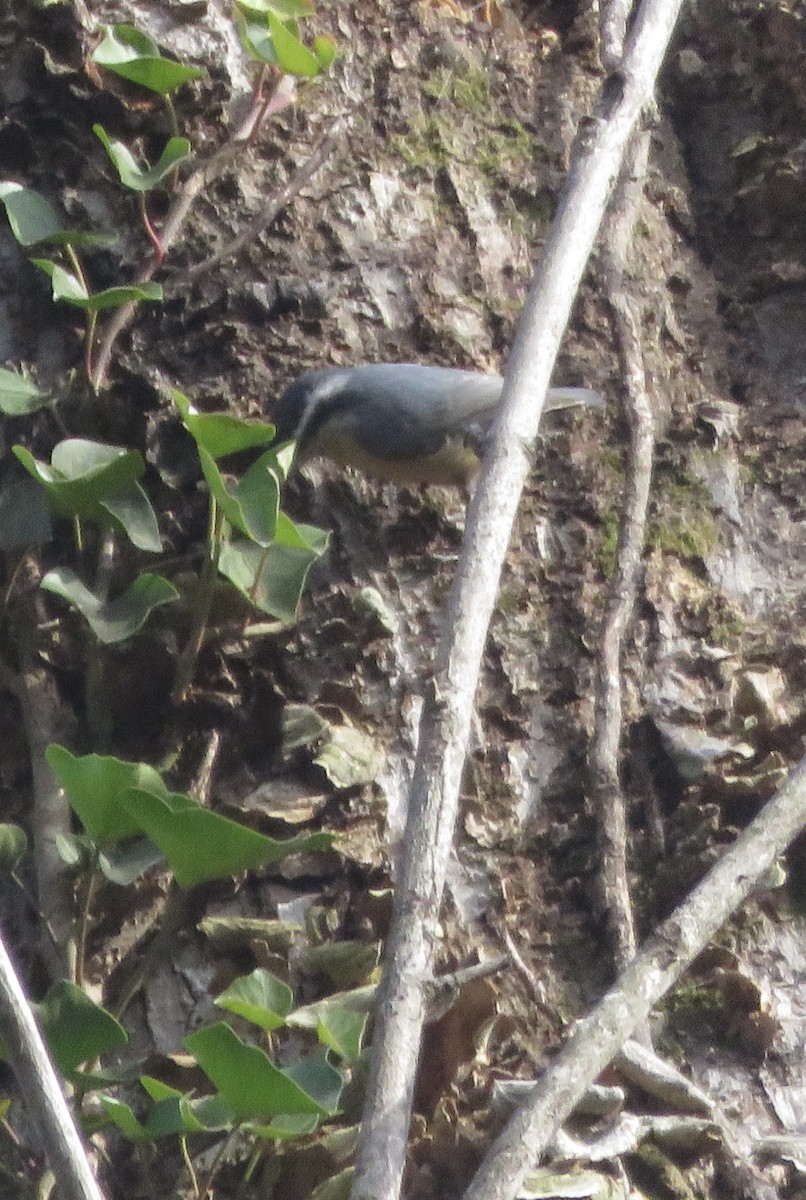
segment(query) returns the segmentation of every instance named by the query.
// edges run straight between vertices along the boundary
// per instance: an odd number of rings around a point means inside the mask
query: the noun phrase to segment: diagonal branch
[[[4,1044],[4,1051],[15,1074],[20,1093],[38,1129],[50,1167],[58,1182],[58,1193],[66,1200],[103,1200],[103,1196],[93,1174],[88,1159],[32,1011],[15,971],[3,941],[0,935],[0,1029]]]
[[[152,256],[137,273],[135,282],[141,283],[149,281],[161,266],[165,254],[179,236],[197,197],[228,169],[253,138],[261,122],[267,114],[266,101],[256,101],[240,128],[221,146],[208,157],[198,159],[196,165],[183,182],[160,230],[161,254]],[[330,128],[317,142],[308,158],[287,182],[273,195],[242,237],[227,245],[209,260],[198,267],[175,273],[171,280],[180,282],[197,271],[206,270],[242,248],[253,237],[274,220],[321,167],[336,147],[344,130],[344,123],[338,118]],[[119,335],[130,323],[138,307],[138,302],[132,301],[116,309],[101,334],[91,382],[96,392],[104,386],[114,346]],[[273,112],[293,102],[293,96],[281,94],[279,88],[273,99]]]
[[[263,101],[255,101],[242,125],[226,142],[207,157],[198,159],[196,164],[182,184],[170,208],[160,233],[161,255],[154,254],[136,273],[135,282],[139,284],[149,281],[161,266],[163,257],[178,236],[197,197],[227,169],[253,136],[263,112]],[[138,301],[131,301],[114,310],[99,339],[98,351],[90,381],[96,393],[103,387],[116,340],[131,321],[138,307]]]
[[[287,181],[274,194],[270,195],[256,216],[240,234],[223,245],[207,259],[171,276],[171,285],[207,272],[253,243],[260,234],[271,225],[279,214],[308,183],[335,151],[342,139],[347,127],[345,118],[337,118],[330,127],[316,142],[309,156]]]
[[[469,512],[463,550],[450,598],[435,670],[423,714],[419,747],[410,796],[408,823],[381,988],[353,1200],[397,1200],[404,1166],[427,985],[439,936],[439,917],[479,670],[504,557],[559,344],[629,138],[644,106],[648,103],[682,0],[645,0],[632,27],[621,69],[605,79],[594,119],[582,128],[569,178],[522,319],[508,371],[496,434]]]
[[[804,757],[772,799],[687,898],[655,932],[617,980],[613,988],[576,1027],[574,1033],[521,1108],[508,1123],[465,1194],[464,1200],[514,1200],[526,1175],[585,1092],[651,1010],[748,895],[806,825],[806,761]]]

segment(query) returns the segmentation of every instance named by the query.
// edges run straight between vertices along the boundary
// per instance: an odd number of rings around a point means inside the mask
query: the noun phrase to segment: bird
[[[502,376],[475,371],[410,363],[379,363],[308,370],[293,381],[282,395],[272,415],[278,445],[295,441],[295,465],[323,456],[342,466],[355,467],[365,474],[390,483],[468,486],[479,468],[486,435],[497,413],[504,383]],[[603,407],[602,395],[586,387],[561,387],[548,389],[546,411],[576,406]]]

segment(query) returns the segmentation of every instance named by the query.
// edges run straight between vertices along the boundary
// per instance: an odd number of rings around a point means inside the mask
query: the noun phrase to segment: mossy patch
[[[423,84],[423,107],[411,116],[408,133],[393,138],[393,146],[408,165],[431,172],[447,165],[451,160],[468,161],[468,147],[472,148],[472,164],[491,179],[506,179],[514,167],[533,164],[537,159],[548,156],[546,148],[511,114],[503,113],[492,95],[489,73],[468,62],[456,66],[439,68]],[[468,136],[467,125],[472,122],[472,137]]]
[[[680,477],[676,479],[664,481],[657,496],[656,509],[648,524],[647,546],[687,559],[696,559],[702,561],[714,550],[718,542],[718,528],[711,496],[704,484],[695,478]]]

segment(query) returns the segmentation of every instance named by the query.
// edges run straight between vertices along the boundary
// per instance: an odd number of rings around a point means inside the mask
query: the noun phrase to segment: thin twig
[[[425,1004],[425,992],[440,934],[439,918],[480,665],[503,562],[558,348],[628,140],[652,91],[682,0],[645,0],[634,25],[621,70],[604,82],[594,118],[584,124],[570,173],[519,328],[502,397],[502,409],[468,517],[462,553],[449,602],[433,680],[428,688],[408,808],[408,819],[379,1000],[353,1195],[354,1200],[396,1200],[401,1186]]]
[[[0,936],[0,1030],[3,1038],[4,1052],[15,1074],[20,1094],[38,1128],[48,1162],[59,1184],[59,1195],[66,1200],[103,1200],[103,1195],[97,1183],[30,1006],[15,971],[4,942]]]
[[[547,1007],[547,996],[545,987],[540,979],[538,979],[528,966],[519,951],[509,930],[505,928],[503,932],[503,938],[513,963],[526,982],[535,1000],[543,1007]]]
[[[806,825],[806,761],[804,757],[773,798],[672,915],[650,937],[607,994],[575,1028],[574,1033],[538,1083],[523,1107],[515,1114],[493,1146],[466,1193],[463,1200],[514,1200],[529,1169],[536,1164],[589,1085],[598,1077],[633,1031],[645,1022],[651,1010],[740,905]]]
[[[265,103],[260,101],[254,104],[242,125],[227,141],[207,158],[199,161],[183,182],[161,228],[159,237],[163,258],[177,238],[197,197],[226,170],[248,142],[265,113]],[[132,301],[115,310],[99,339],[97,356],[91,379],[95,392],[99,391],[103,386],[116,339],[131,320],[137,308],[137,301]],[[136,273],[135,283],[144,283],[151,279],[161,265],[162,259],[155,255]]]
[[[317,141],[308,158],[283,186],[267,199],[258,214],[241,234],[227,242],[214,254],[203,262],[191,266],[170,276],[171,286],[210,270],[224,261],[235,256],[246,247],[253,243],[258,236],[271,225],[279,214],[315,175],[335,151],[346,130],[346,120],[339,117]]]
[[[53,677],[40,661],[36,646],[36,597],[27,594],[23,599],[20,619],[23,626],[20,642],[19,702],[31,761],[33,804],[32,822],[35,870],[39,905],[57,942],[43,935],[42,952],[53,978],[74,978],[76,961],[74,906],[71,884],[66,866],[59,852],[59,838],[70,835],[71,825],[69,807],[63,790],[56,779],[45,756],[48,745],[69,740],[68,730],[72,729],[75,720],[60,698]]]
[[[208,535],[205,555],[193,596],[191,627],[185,644],[178,657],[175,678],[171,696],[172,703],[176,705],[183,703],[193,678],[199,654],[204,643],[215,588],[221,544],[224,515],[212,494],[209,501]]]
[[[619,775],[622,729],[622,694],[621,659],[624,640],[632,618],[641,570],[655,443],[654,414],[647,394],[640,334],[641,319],[627,290],[626,276],[635,221],[642,192],[649,150],[649,133],[645,131],[632,137],[606,226],[605,255],[607,288],[625,390],[630,439],[615,571],[606,608],[596,679],[594,734],[589,753],[589,784],[599,826],[600,878],[603,900],[617,969],[623,968],[635,954],[636,942],[627,871],[626,806]]]

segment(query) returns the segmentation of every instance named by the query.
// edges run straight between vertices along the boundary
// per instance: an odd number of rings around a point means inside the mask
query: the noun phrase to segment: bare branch
[[[617,969],[623,968],[635,954],[636,942],[628,882],[626,836],[626,807],[619,776],[622,729],[621,655],[624,639],[632,618],[641,568],[655,443],[654,414],[647,394],[640,335],[641,321],[629,292],[626,279],[632,233],[642,192],[649,150],[649,133],[645,131],[632,137],[607,223],[605,235],[605,267],[609,299],[626,394],[626,406],[630,435],[623,510],[620,523],[615,571],[607,604],[597,669],[594,734],[589,753],[589,784],[599,826],[600,882]]]
[[[687,898],[658,929],[623,972],[613,988],[577,1026],[567,1044],[541,1079],[530,1097],[505,1128],[465,1194],[464,1200],[513,1200],[529,1168],[536,1164],[557,1130],[573,1110],[580,1096],[605,1068],[636,1027],[646,1021],[650,1011],[673,984],[806,825],[806,761],[804,757],[775,796]]]
[[[279,214],[315,175],[335,151],[345,132],[347,122],[339,117],[317,141],[307,159],[285,184],[269,197],[257,215],[239,236],[227,242],[215,253],[203,262],[195,264],[171,277],[171,283],[193,277],[209,270],[229,258],[233,257],[250,244],[266,229],[270,226]]]
[[[34,601],[26,596],[20,651],[19,700],[31,762],[33,801],[32,825],[38,902],[46,924],[42,939],[42,951],[52,978],[75,978],[76,955],[74,900],[67,868],[58,851],[58,839],[71,833],[71,821],[67,800],[46,759],[45,752],[50,743],[68,740],[68,730],[72,728],[72,715],[60,699],[53,676],[40,662],[36,647],[36,617]]]
[[[631,34],[621,71],[605,80],[595,116],[582,131],[567,184],[522,319],[508,371],[495,437],[470,509],[461,559],[451,594],[433,680],[426,701],[409,804],[408,822],[382,983],[353,1196],[357,1200],[396,1200],[402,1179],[426,992],[439,934],[438,923],[479,670],[503,560],[558,348],[626,145],[642,109],[650,99],[681,0],[644,0]]]
[[[634,0],[602,0],[600,12],[600,56],[602,64],[608,71],[615,70],[621,61],[628,22],[634,6]]]
[[[0,1025],[6,1054],[15,1074],[20,1094],[39,1130],[49,1165],[58,1182],[58,1194],[66,1200],[103,1200],[103,1195],[97,1183],[33,1014],[3,941],[0,936]]]
[[[246,119],[233,136],[209,157],[199,162],[184,181],[160,231],[162,257],[154,255],[137,273],[135,282],[142,283],[150,280],[162,265],[162,258],[179,236],[191,209],[199,195],[231,166],[232,162],[250,141],[266,110],[265,100],[255,103]],[[329,157],[343,132],[342,122],[337,121],[317,143],[308,159],[286,184],[279,189],[242,237],[224,247],[208,261],[194,269],[176,275],[178,282],[198,270],[205,270],[237,251],[271,222],[304,186]],[[100,340],[91,383],[96,391],[103,388],[115,342],[120,334],[129,324],[137,308],[137,302],[130,302],[116,310],[107,325]]]
[[[253,104],[247,117],[238,130],[221,146],[209,156],[199,161],[182,184],[172,204],[160,233],[162,256],[154,255],[136,272],[135,283],[148,282],[162,265],[162,258],[178,236],[192,206],[199,194],[226,170],[252,137],[262,113],[264,102],[259,100]],[[97,392],[103,387],[115,342],[120,333],[128,326],[139,304],[132,301],[115,310],[100,339],[91,382]]]

